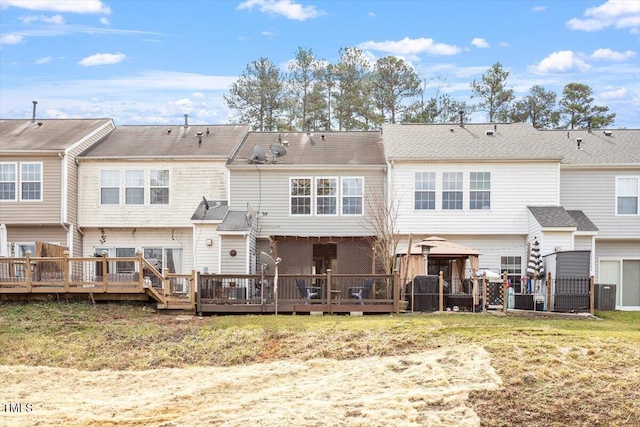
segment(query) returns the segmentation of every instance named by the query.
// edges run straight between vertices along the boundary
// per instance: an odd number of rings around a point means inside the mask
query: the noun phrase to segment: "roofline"
[[[249,234],[250,232],[250,230],[248,228],[247,230],[241,231],[234,231],[216,230],[219,235],[228,235],[243,236],[243,237]]]
[[[415,157],[417,158],[394,158],[388,157],[388,162],[410,163],[414,163],[418,162],[423,163],[507,163],[552,163],[561,162],[563,158],[557,158],[553,157],[547,158],[490,158],[445,158],[441,159],[425,158]]]
[[[134,161],[145,160],[149,161],[164,160],[179,160],[202,161],[220,160],[225,162],[228,158],[225,154],[224,156],[218,155],[200,155],[196,157],[195,156],[150,156],[147,155],[143,156],[129,156],[125,158],[121,157],[99,156],[77,156],[78,161],[103,161],[107,160],[114,161]]]
[[[301,170],[323,169],[330,167],[333,169],[345,170],[362,169],[378,169],[383,170],[388,165],[384,164],[366,164],[360,165],[328,164],[305,165],[287,164],[274,164],[271,163],[267,164],[227,164],[228,169],[248,169],[252,170],[258,167],[262,166],[261,170]],[[267,169],[263,167],[267,165]]]
[[[544,226],[540,228],[543,232],[546,231],[553,231],[557,232],[566,231],[573,232],[577,231],[578,226]]]
[[[89,134],[85,135],[79,140],[75,142],[71,145],[65,149],[65,154],[67,154],[88,140],[101,131],[110,126],[112,127],[111,132],[116,128],[115,124],[112,119],[108,119],[106,122],[99,126],[91,132]]]
[[[561,169],[608,169],[606,170],[615,169],[640,169],[640,163],[616,164],[602,164],[604,163],[597,164],[587,164],[565,163],[561,163]]]
[[[65,154],[67,149],[58,149],[56,150],[0,150],[3,155],[19,155],[40,156],[56,156],[59,154]]]
[[[575,235],[582,236],[596,236],[598,233],[598,231],[588,230],[576,230]]]

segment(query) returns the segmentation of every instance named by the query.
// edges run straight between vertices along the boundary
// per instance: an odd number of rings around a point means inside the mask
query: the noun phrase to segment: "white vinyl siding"
[[[105,205],[109,205],[113,204],[118,205],[119,203],[119,198],[120,174],[118,170],[101,170],[101,183],[100,196],[101,204]]]
[[[346,177],[348,178],[342,178],[341,193],[342,191],[342,215],[363,215],[364,178]]]
[[[126,170],[125,187],[125,204],[144,204],[144,171],[140,170]]]
[[[640,177],[628,176],[630,177],[616,177],[616,215],[638,215],[639,211],[640,185]]]
[[[463,210],[463,172],[442,172],[442,210]]]
[[[490,209],[491,205],[491,172],[470,172],[469,210]]]
[[[435,210],[436,190],[436,174],[433,172],[415,172],[415,179],[414,206],[415,210]]]
[[[26,163],[24,162],[20,164],[20,199],[24,201],[42,201],[42,171],[43,165],[41,162],[37,163]]]
[[[17,183],[17,163],[0,163],[0,201],[15,201],[17,195],[16,191]]]

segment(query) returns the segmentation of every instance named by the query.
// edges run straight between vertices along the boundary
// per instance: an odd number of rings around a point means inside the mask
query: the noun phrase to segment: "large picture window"
[[[490,172],[470,172],[470,182],[469,207],[471,210],[486,209],[490,209],[491,205],[491,176]]]
[[[436,176],[435,172],[415,172],[415,195],[414,208],[417,210],[435,210],[436,181]]]
[[[364,179],[355,177],[353,178],[342,178],[342,215],[362,215],[363,209]]]
[[[17,180],[16,167],[17,167],[16,163],[0,163],[0,200],[7,200],[16,201],[16,184]]]
[[[616,177],[616,213],[619,215],[638,215],[639,211],[640,185],[640,177],[634,176],[630,176],[626,177]]]
[[[21,200],[29,200],[42,201],[42,163],[21,163],[21,174],[20,178],[21,184]]]
[[[106,205],[119,204],[119,200],[120,174],[118,170],[101,170],[101,204]]]
[[[442,210],[462,210],[463,206],[463,172],[443,172],[442,189]]]
[[[144,204],[144,171],[140,170],[126,170],[126,185],[125,194],[126,204]]]
[[[316,178],[316,215],[337,215],[337,207],[338,185],[336,178]]]
[[[312,182],[310,178],[290,178],[290,215],[311,215],[311,193],[312,195],[311,182]]]
[[[169,204],[169,187],[170,185],[169,170],[150,170],[150,204]]]

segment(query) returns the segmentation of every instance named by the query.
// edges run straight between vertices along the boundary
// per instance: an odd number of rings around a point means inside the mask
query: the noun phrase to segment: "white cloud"
[[[206,96],[201,92],[194,92],[192,95],[192,97],[200,99],[206,99]]]
[[[12,45],[19,44],[23,42],[24,42],[24,37],[20,35],[16,34],[9,34],[1,36],[0,37],[0,45]]]
[[[630,50],[623,52],[617,52],[607,48],[605,49],[601,48],[593,52],[590,57],[593,60],[599,60],[620,61],[624,61],[636,55],[636,53]]]
[[[31,10],[52,11],[56,12],[89,13],[96,13],[111,14],[111,9],[99,0],[66,1],[56,0],[2,0],[2,8],[6,8],[11,6]]]
[[[589,70],[591,66],[581,59],[572,51],[559,51],[551,54],[540,62],[537,66],[531,67],[534,72],[542,74],[551,73],[561,73],[578,71],[585,72]]]
[[[91,66],[102,65],[115,64],[123,61],[126,57],[126,55],[122,53],[108,54],[110,53],[98,53],[82,59],[82,60],[77,63],[84,66]]]
[[[415,61],[419,60],[416,54],[423,53],[427,53],[433,55],[454,55],[460,52],[460,48],[454,45],[450,45],[442,43],[435,43],[433,39],[427,38],[410,39],[407,37],[398,41],[387,41],[381,42],[367,41],[358,45],[358,49],[367,50],[365,49],[384,52],[399,56],[404,56],[411,60]]]
[[[510,44],[506,42],[499,42],[499,45],[502,47],[510,47]]]
[[[236,7],[237,10],[251,10],[255,5],[261,12],[265,12],[270,14],[281,15],[289,19],[303,21],[326,14],[326,12],[317,9],[316,6],[303,6],[294,2],[291,0],[246,0]]]
[[[543,11],[547,9],[547,6],[536,6],[531,9],[531,11],[535,12],[539,12]]]
[[[490,46],[488,42],[483,38],[475,38],[471,41],[471,45],[472,45],[478,48],[490,48]]]
[[[25,24],[33,22],[40,22],[56,24],[60,25],[65,23],[64,17],[60,15],[54,15],[49,17],[42,15],[30,15],[18,18],[18,19]]]
[[[567,27],[574,30],[595,31],[610,27],[614,27],[618,29],[630,28],[632,32],[638,32],[637,27],[640,27],[640,2],[625,0],[610,0],[599,6],[587,9],[584,13],[584,19],[574,18],[566,22]]]
[[[50,62],[53,58],[50,56],[47,56],[40,58],[33,62],[37,65],[44,64]]]
[[[367,16],[372,17],[373,17],[377,15],[373,12],[368,12]]]
[[[628,95],[628,90],[623,87],[619,87],[621,88],[614,89],[599,93],[598,97],[601,99],[606,100],[610,100],[625,99]]]
[[[262,34],[260,35],[267,36],[276,36],[276,33],[269,31],[264,31],[260,33]]]
[[[101,18],[100,19],[100,23],[106,26],[109,26],[110,25],[110,21],[107,18],[103,17]]]

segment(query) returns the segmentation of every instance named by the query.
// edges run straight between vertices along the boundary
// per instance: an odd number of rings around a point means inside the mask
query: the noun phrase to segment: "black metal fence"
[[[590,311],[590,290],[591,282],[589,277],[567,277],[565,278],[559,278],[555,279],[553,289],[553,311],[567,312],[582,311]]]

